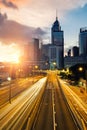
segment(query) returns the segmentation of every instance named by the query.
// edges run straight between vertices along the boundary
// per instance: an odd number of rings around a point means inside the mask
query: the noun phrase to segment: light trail
[[[46,81],[46,77],[42,79],[41,79],[35,84],[30,88],[22,93],[17,99],[16,97],[16,100],[12,102],[13,103],[9,105],[11,106],[6,107],[1,109],[0,112],[1,113],[0,116],[2,126],[1,124],[0,129],[4,128],[5,125],[8,124],[9,120],[10,122],[12,118],[16,116],[14,115],[19,111],[20,114],[21,111],[19,110],[24,109],[23,108],[28,101],[29,103],[27,104],[32,104],[37,97],[40,92],[40,91],[43,87],[43,85]],[[13,123],[15,120],[14,118],[14,120]]]
[[[76,102],[80,107],[82,110],[83,108],[83,110],[87,115],[87,105],[85,104],[84,103],[78,96],[78,95],[73,92],[67,85],[63,85],[63,87],[67,90]],[[64,83],[64,82],[60,80],[62,84]]]
[[[65,81],[60,80],[61,86],[66,96],[68,102],[69,101],[72,105],[72,106],[74,109],[74,113],[77,113],[77,115],[82,123],[83,125],[83,126],[87,127],[87,105],[80,99],[78,95],[73,92],[69,87],[70,86],[68,86],[63,82]]]

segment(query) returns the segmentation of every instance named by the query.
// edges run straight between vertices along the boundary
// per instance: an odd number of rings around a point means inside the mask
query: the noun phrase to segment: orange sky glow
[[[0,61],[3,62],[13,62],[18,63],[19,61],[20,55],[20,51],[16,44],[12,43],[14,44],[8,45],[2,45],[0,42]]]
[[[58,19],[60,23],[61,28],[64,32],[64,50],[67,54],[67,50],[70,49],[71,49],[72,45],[74,46],[78,46],[78,40],[79,29],[87,25],[86,18],[87,20],[87,13],[86,15],[87,9],[87,0],[54,0],[56,1],[50,0],[0,0],[0,62],[6,62],[4,61],[14,62],[18,62],[22,54],[22,56],[24,55],[22,50],[23,48],[22,47],[30,42],[32,38],[38,38],[42,40],[43,44],[46,44],[51,43],[51,29],[52,25],[56,18],[56,11],[57,9],[57,13]]]

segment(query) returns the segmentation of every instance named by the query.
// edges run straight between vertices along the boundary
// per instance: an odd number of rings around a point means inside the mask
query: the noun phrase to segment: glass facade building
[[[56,57],[57,68],[60,69],[64,68],[64,34],[62,30],[61,29],[60,23],[59,22],[56,16],[56,21],[54,22],[52,27],[51,30],[51,42],[54,47],[55,45],[56,50],[53,52],[55,52],[54,54],[51,50],[51,55],[54,55],[55,53]]]
[[[87,28],[82,28],[80,29],[79,38],[79,54],[83,56],[87,56]]]

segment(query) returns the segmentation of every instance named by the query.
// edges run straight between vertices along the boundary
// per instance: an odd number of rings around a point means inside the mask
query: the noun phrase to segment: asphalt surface
[[[56,76],[54,73],[53,75],[49,75],[48,80],[49,78],[44,94],[43,99],[38,110],[37,115],[35,119],[31,130],[77,130],[77,127],[67,107],[65,100],[61,91],[60,85],[59,85],[57,81]]]
[[[9,82],[7,83],[9,84],[4,85],[1,87],[0,88],[0,107],[4,106],[5,104],[9,102],[9,96],[11,101],[12,99],[13,98],[17,96],[22,92],[30,87],[31,87],[32,84],[35,84],[33,83],[37,81],[41,78],[37,76],[38,77],[31,78],[33,77],[29,78],[23,78],[19,79]]]
[[[44,86],[45,89],[40,99],[41,99],[38,104],[38,105],[37,109],[33,108],[32,107],[32,112],[28,115],[27,111],[25,115],[21,114],[21,115],[24,121],[26,115],[27,115],[27,118],[24,125],[26,130],[80,130],[77,127],[77,126],[71,115],[70,111],[68,109],[67,104],[62,91],[61,86],[62,82],[61,84],[59,84],[57,74],[53,72],[51,72],[48,74],[48,78],[47,82],[46,87]],[[20,80],[20,82],[13,84],[11,84],[11,96],[13,96],[15,92],[16,95],[16,89],[18,94],[18,90],[20,90],[28,87],[29,89],[30,94],[29,92],[28,96],[25,96],[25,93],[24,96],[25,98],[23,100],[24,100],[23,104],[25,101],[25,99],[29,98],[29,96],[30,95],[32,95],[32,96],[32,100],[30,97],[29,102],[30,103],[31,103],[31,105],[29,109],[30,109],[33,104],[33,101],[32,104],[31,102],[33,100],[35,101],[35,96],[40,97],[40,93],[37,94],[37,90],[39,89],[39,85],[43,83],[41,82],[35,86],[35,93],[33,95],[32,94],[34,92],[33,87],[29,87],[30,86],[30,80]],[[3,103],[6,98],[8,96],[3,94],[9,94],[9,86],[4,87],[6,88],[1,88],[0,92],[3,97],[1,101]],[[14,107],[11,105],[16,105],[16,104],[12,102],[10,105],[10,103],[7,105]],[[23,122],[19,120],[17,120],[21,123]],[[33,116],[34,112],[35,114],[35,116]],[[26,93],[27,93],[27,89],[26,88]],[[30,89],[33,90],[30,92]],[[17,105],[16,108],[18,109]],[[14,110],[16,110],[15,107]],[[23,110],[25,110],[24,107]],[[9,95],[8,98],[9,100]],[[38,103],[38,98],[37,101]],[[17,104],[20,105],[22,104]],[[16,113],[15,111],[14,114]],[[17,87],[16,85],[17,83]],[[35,104],[37,104],[36,102]],[[29,126],[30,124],[30,128]],[[21,108],[22,110],[22,107]],[[4,112],[3,113],[4,115]],[[32,114],[32,117],[31,115]],[[29,129],[26,129],[27,128]]]
[[[44,93],[44,97],[39,108],[38,113],[39,111],[41,112],[37,114],[35,121],[32,127],[32,130],[53,130],[53,125],[52,110],[52,89],[51,89],[48,87],[47,87]]]
[[[68,109],[66,105],[65,100],[61,92],[61,90],[59,86],[57,88],[56,87],[54,91],[55,95],[55,108],[56,116],[55,114],[56,120],[56,125],[57,123],[56,129],[59,130],[77,130],[77,128],[74,122]]]

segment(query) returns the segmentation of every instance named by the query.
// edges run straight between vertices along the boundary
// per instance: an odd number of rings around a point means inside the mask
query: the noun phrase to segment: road
[[[87,104],[80,99],[82,98],[78,98],[80,97],[70,89],[69,84],[67,87],[67,83],[64,81],[60,79],[60,82],[62,86],[62,90],[64,91],[66,97],[69,104],[71,104],[71,105],[74,110],[76,114],[77,112],[77,116],[80,117],[80,122],[85,122],[83,124],[87,129]]]
[[[12,80],[12,81],[7,83],[7,84],[2,86],[1,88],[0,86],[0,106],[2,107],[5,103],[9,102],[9,96],[12,96],[10,97],[12,101],[12,97],[13,98],[18,95],[25,90],[31,86],[32,84],[41,78],[41,76],[37,76],[33,78],[32,77],[26,78],[22,78],[14,80]],[[11,92],[10,90],[11,88]],[[33,81],[34,79],[34,82]]]
[[[4,106],[4,107],[0,109],[0,130],[19,130],[17,129],[21,130],[25,123],[27,119],[27,118],[32,117],[31,114],[34,108],[36,110],[35,108],[37,108],[36,105],[37,104],[38,106],[39,101],[38,103],[39,98],[43,97],[42,96],[42,94],[44,90],[45,84],[47,79],[46,77],[39,80],[39,81],[34,84],[29,88],[20,94],[17,98],[13,100],[11,104],[8,104]]]
[[[82,104],[75,94],[71,92],[67,86],[66,88],[62,80],[59,84],[60,78],[59,80],[55,72],[49,72],[48,75],[48,77],[45,77],[40,80],[27,89],[14,99],[11,104],[9,103],[5,106],[1,108],[0,113],[1,125],[0,127],[4,129],[8,129],[17,130],[15,129],[24,130],[84,130],[80,122],[76,120],[77,118],[77,114],[72,110],[71,105],[76,104],[80,107],[79,108],[80,115],[79,113],[80,116],[81,112],[80,110],[84,110],[84,113],[86,109]],[[66,98],[65,98],[69,96],[71,100],[69,101],[73,101],[76,103],[70,102],[68,104],[68,97],[66,101]],[[21,84],[27,86],[24,81],[22,82],[21,80]],[[4,89],[8,88],[6,87],[7,88],[2,88]],[[81,105],[82,108],[80,108]],[[15,90],[16,92],[16,87]],[[64,90],[64,94],[63,92]]]
[[[50,75],[49,73],[47,88],[46,86],[46,88],[44,94],[43,99],[41,103],[36,117],[32,126],[32,129],[30,130],[44,130],[42,129],[47,130],[77,130],[77,127],[68,109],[60,87],[58,84],[57,79],[55,74]]]
[[[37,114],[36,118],[33,125],[32,129],[37,130],[42,130],[44,127],[44,130],[53,130],[53,126],[52,111],[52,101],[51,103],[52,99],[52,90],[48,88],[50,87],[47,87],[44,93],[44,97],[42,103],[41,101],[41,106],[39,108],[38,113],[39,111],[41,112]]]

